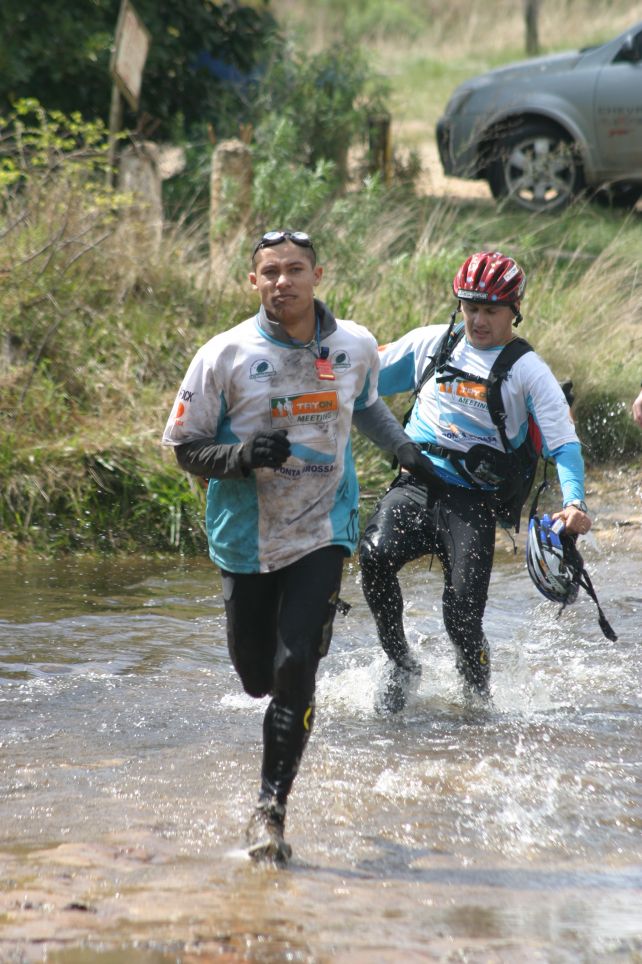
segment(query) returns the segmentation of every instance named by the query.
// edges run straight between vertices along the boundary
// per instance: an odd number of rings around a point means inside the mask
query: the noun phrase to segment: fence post
[[[122,192],[132,194],[134,198],[133,207],[123,214],[119,230],[134,246],[133,250],[139,252],[156,253],[160,247],[163,223],[162,189],[157,145],[149,142],[128,146],[121,154],[119,169],[119,188]]]
[[[539,0],[524,0],[525,32],[525,46],[527,55],[532,56],[537,55],[539,51],[538,23],[539,5]]]
[[[380,173],[385,184],[389,185],[392,181],[391,117],[386,111],[368,116],[368,169],[371,174]]]
[[[242,227],[250,210],[253,178],[251,149],[238,138],[221,141],[213,152],[210,180],[210,260],[212,265],[220,237],[224,233]]]

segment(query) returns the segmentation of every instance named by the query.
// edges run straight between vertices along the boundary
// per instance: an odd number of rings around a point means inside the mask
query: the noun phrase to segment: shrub
[[[270,117],[257,132],[256,161],[254,171],[252,206],[253,214],[260,223],[267,226],[307,224],[333,190],[335,168],[332,162],[319,159],[313,167],[306,167],[296,161],[298,134],[292,122],[286,118]]]
[[[365,133],[367,115],[382,106],[388,89],[381,78],[375,78],[361,50],[343,45],[337,45],[314,56],[288,48],[280,49],[274,58],[259,88],[256,106],[258,124],[256,137],[259,157],[267,158],[271,137],[280,120],[287,120],[290,132],[289,148],[291,152],[288,163],[316,169],[320,162],[332,162],[335,176],[341,185],[346,181],[348,150],[356,135]]]

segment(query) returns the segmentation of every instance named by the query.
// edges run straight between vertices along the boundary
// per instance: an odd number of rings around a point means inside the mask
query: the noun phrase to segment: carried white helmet
[[[537,495],[530,516],[526,550],[526,558],[529,575],[539,592],[549,600],[561,604],[562,609],[576,600],[580,586],[591,596],[598,609],[598,620],[603,634],[612,641],[617,641],[617,636],[605,616],[600,606],[582,557],[577,548],[575,537],[564,532],[564,525],[561,518],[553,522],[549,515],[545,514],[540,518],[536,512]]]
[[[575,547],[574,540],[568,536],[564,537],[564,523],[560,520],[553,522],[547,513],[540,518],[535,514],[530,518],[526,552],[526,557],[528,572],[537,589],[548,599],[563,606],[573,603],[577,598],[583,566],[583,562]]]

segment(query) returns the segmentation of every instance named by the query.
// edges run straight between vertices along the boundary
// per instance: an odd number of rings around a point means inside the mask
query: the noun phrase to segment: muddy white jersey
[[[350,434],[353,409],[369,408],[376,400],[379,363],[376,341],[366,328],[351,321],[336,320],[336,329],[321,339],[320,346],[327,351],[331,378],[321,378],[316,363],[319,352],[316,342],[304,346],[271,338],[254,317],[214,337],[199,350],[192,361],[177,396],[162,440],[171,446],[206,437],[228,445],[241,442],[260,429],[287,429],[292,454],[280,468],[257,468],[243,478],[211,479],[208,486],[206,520],[211,559],[224,569],[236,573],[265,572],[284,567],[316,549],[329,545],[342,546],[348,554],[354,551],[358,538],[358,488],[351,448]]]

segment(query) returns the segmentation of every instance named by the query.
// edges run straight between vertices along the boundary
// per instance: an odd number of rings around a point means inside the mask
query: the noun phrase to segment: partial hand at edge
[[[576,506],[568,505],[558,512],[554,513],[551,517],[553,521],[562,520],[565,527],[565,531],[570,534],[583,535],[588,533],[592,526],[592,521],[589,515],[583,512]]]
[[[632,415],[635,422],[642,428],[642,389],[632,404]]]
[[[420,447],[415,443],[409,441],[400,445],[396,452],[396,456],[400,466],[406,469],[417,478],[424,482],[428,483],[435,480],[436,476],[434,468],[430,459],[422,454]]]

